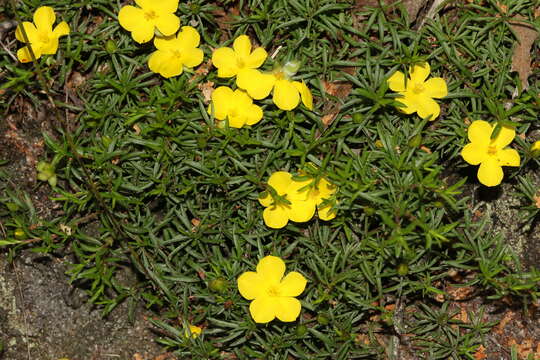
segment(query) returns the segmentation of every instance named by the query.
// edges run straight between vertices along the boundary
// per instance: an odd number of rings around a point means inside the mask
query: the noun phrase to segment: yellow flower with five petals
[[[59,42],[59,37],[69,34],[70,29],[68,24],[64,21],[60,23],[53,29],[53,25],[56,19],[54,11],[51,7],[43,6],[37,9],[33,16],[34,23],[28,22],[24,22],[18,26],[15,33],[16,39],[22,42],[26,42],[22,30],[23,27],[28,38],[29,44],[17,51],[17,57],[23,64],[33,60],[28,47],[30,46],[35,57],[37,59],[46,54],[56,54]]]
[[[316,184],[314,179],[308,179],[298,183],[300,186],[297,191],[301,194],[305,194],[305,201],[313,202],[316,207],[319,219],[326,221],[334,219],[336,217],[336,213],[332,206],[332,202],[328,202],[327,200],[331,199],[337,190],[337,187],[330,183],[325,178],[321,178]]]
[[[237,75],[241,72],[248,69],[255,69],[261,66],[267,58],[267,53],[263,47],[257,47],[252,52],[252,47],[250,39],[247,35],[241,35],[234,40],[232,48],[228,47],[222,47],[215,50],[212,55],[212,63],[218,70],[218,77],[229,78]]]
[[[161,36],[170,36],[176,33],[180,26],[180,19],[174,14],[178,7],[179,0],[134,0],[138,7],[129,5],[122,7],[118,15],[118,19],[121,26],[130,32],[134,40],[139,43],[145,43],[151,40],[156,33]]]
[[[404,106],[397,108],[401,111],[407,114],[417,113],[423,119],[429,116],[429,120],[434,120],[440,115],[440,107],[434,98],[438,99],[447,96],[448,92],[446,83],[444,79],[439,77],[434,77],[426,80],[430,73],[430,67],[428,63],[413,66],[409,71],[409,76],[407,80],[404,74],[399,71],[395,72],[388,80],[389,88],[402,96],[395,99]]]
[[[253,104],[253,100],[244,91],[239,89],[233,90],[228,87],[220,86],[212,92],[211,98],[212,102],[208,109],[208,113],[213,115],[217,120],[222,121],[228,119],[229,126],[236,128],[240,128],[246,125],[253,125],[257,123],[262,119],[263,113],[262,109],[258,106]]]
[[[296,108],[301,101],[309,110],[313,110],[313,98],[310,90],[304,82],[292,81],[283,69],[278,69],[272,73],[264,73],[254,69],[249,69],[239,73],[236,80],[236,84],[243,89],[253,98],[258,100],[266,98],[273,90],[273,102],[279,108],[287,111]]]
[[[266,208],[263,212],[263,219],[266,225],[272,228],[277,229],[282,228],[287,225],[289,220],[296,222],[305,222],[310,220],[313,216],[315,212],[315,202],[311,201],[306,201],[306,194],[302,194],[299,190],[304,185],[294,181],[290,173],[282,171],[277,171],[269,177],[268,184],[276,194],[272,194],[269,190],[261,197],[259,197],[259,202]]]
[[[285,276],[286,265],[280,257],[272,256],[267,256],[260,260],[256,268],[256,272],[247,271],[240,275],[237,281],[240,294],[248,300],[252,300],[249,308],[251,316],[256,323],[267,323],[277,318],[284,322],[291,322],[297,319],[301,310],[301,303],[296,297],[300,295],[304,290],[307,283],[306,278],[298,272],[290,272]]]
[[[502,166],[520,166],[520,158],[519,154],[516,150],[506,148],[513,140],[515,136],[515,128],[507,126],[502,126],[496,137],[492,138],[492,134],[495,127],[482,120],[476,120],[468,127],[468,137],[470,141],[461,151],[461,155],[465,161],[472,165],[480,165],[477,175],[480,182],[484,185],[490,187],[495,186],[500,184],[504,176]]]
[[[152,53],[148,61],[148,65],[151,71],[158,73],[167,78],[179,75],[183,72],[183,66],[190,68],[199,65],[203,59],[203,52],[198,47],[200,40],[200,35],[192,26],[184,26],[177,36],[173,35],[168,37],[155,37],[154,44],[158,51]]]

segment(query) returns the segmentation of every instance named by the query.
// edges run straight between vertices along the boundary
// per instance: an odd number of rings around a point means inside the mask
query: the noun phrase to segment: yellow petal
[[[310,186],[313,181],[314,180],[310,178],[305,180],[299,181],[294,179],[289,186],[288,194],[288,198],[292,201],[304,201],[308,200],[308,198],[311,192]]]
[[[229,112],[231,102],[234,95],[233,90],[229,88],[224,86],[220,86],[212,92],[211,98],[212,100],[212,107],[214,111],[214,117],[219,120],[225,120]]]
[[[308,87],[307,86],[304,81],[300,82],[294,80],[293,84],[296,88],[300,94],[302,102],[309,110],[313,110],[313,99],[312,94]]]
[[[150,3],[153,7],[157,11],[161,13],[175,13],[178,8],[179,1],[177,0],[161,0],[159,1],[151,0],[147,2]]]
[[[515,137],[515,130],[513,127],[507,126],[502,126],[502,127],[496,138],[493,141],[493,146],[494,144],[497,149],[502,149],[507,146],[512,142]]]
[[[155,2],[155,0],[135,0],[135,3],[140,7],[144,9],[149,9]]]
[[[235,115],[229,115],[228,118],[228,123],[230,127],[237,128],[241,128],[245,125],[246,121],[244,120],[246,120],[245,116]]]
[[[154,27],[153,23],[147,21],[143,21],[138,24],[136,28],[132,30],[131,35],[132,33],[132,38],[138,43],[145,43],[151,40],[154,36]]]
[[[268,185],[270,185],[279,195],[283,195],[287,192],[292,181],[292,176],[290,173],[282,171],[278,171],[273,173],[270,177],[268,181]]]
[[[290,220],[296,222],[304,222],[308,221],[312,218],[315,213],[315,209],[316,207],[315,202],[310,199],[304,201],[291,201],[291,205],[290,205],[288,214]]]
[[[36,26],[40,31],[45,31],[49,32],[52,31],[52,27],[56,19],[56,17],[53,8],[46,6],[41,6],[34,12],[33,19]]]
[[[290,322],[295,321],[298,317],[301,311],[301,305],[300,301],[292,297],[279,297],[275,299],[277,300],[277,305],[274,306],[274,312],[276,317],[280,320],[284,322]]]
[[[188,49],[184,50],[181,54],[181,60],[184,66],[189,67],[187,68],[192,68],[202,63],[204,56],[204,54],[202,50],[198,48],[191,48],[193,49]]]
[[[245,299],[250,300],[254,299],[261,296],[265,293],[266,288],[266,283],[264,279],[258,274],[254,272],[245,272],[239,276],[237,280],[238,288],[240,293]]]
[[[392,91],[397,92],[404,92],[406,88],[405,87],[405,76],[402,72],[398,71],[396,71],[390,77],[387,81],[389,87]]]
[[[337,215],[335,210],[333,209],[332,204],[328,204],[327,206],[321,207],[318,208],[318,218],[324,221],[328,221],[334,219]]]
[[[144,12],[139,8],[129,5],[128,5],[121,8],[118,15],[118,20],[121,26],[125,29],[129,31],[133,31],[142,23],[146,23],[147,21],[145,18]],[[153,24],[152,26],[152,32],[153,30]]]
[[[289,219],[287,209],[280,205],[278,206],[274,206],[265,208],[263,212],[263,219],[266,225],[271,228],[276,229],[284,228],[287,224]]]
[[[166,37],[155,37],[154,40],[154,46],[159,50],[169,50],[173,51],[178,50],[179,43],[176,37],[174,36],[168,36]]]
[[[261,197],[258,198],[259,203],[265,207],[267,207],[271,206],[274,201],[270,194],[268,192],[264,192],[265,196]]]
[[[433,78],[429,79],[424,83],[425,93],[428,96],[434,98],[442,98],[448,95],[447,85],[445,79],[438,77]]]
[[[249,308],[251,316],[256,323],[267,323],[275,319],[276,313],[276,307],[277,305],[276,298],[264,297],[259,297],[252,301]]]
[[[258,274],[269,284],[278,285],[282,279],[285,272],[286,266],[284,262],[281,258],[274,256],[270,255],[261,259],[258,264],[256,269]]]
[[[176,57],[165,51],[158,50],[151,54],[148,63],[148,65],[151,71],[159,74],[166,78],[168,78],[179,75],[183,72],[183,66],[180,59]]]
[[[280,109],[288,111],[294,109],[298,104],[300,100],[300,95],[298,91],[294,85],[289,80],[277,80],[274,86],[273,101],[276,105]]]
[[[487,147],[490,143],[490,139],[493,128],[488,122],[481,120],[476,120],[469,126],[468,131],[468,137],[470,142],[474,143],[479,146]]]
[[[58,48],[59,42],[58,38],[49,38],[49,41],[45,42],[41,44],[41,53],[44,54],[54,54],[56,53]]]
[[[406,93],[402,93],[403,96],[395,98],[395,100],[403,105],[403,106],[398,107],[398,110],[406,114],[411,114],[417,111],[417,101],[415,96],[411,96]]]
[[[410,80],[414,83],[421,83],[425,81],[429,75],[430,73],[430,67],[428,63],[422,63],[424,64],[414,65],[411,71],[411,69],[410,68],[409,76]]]
[[[257,105],[253,104],[247,109],[246,110],[246,115],[245,113],[246,119],[246,124],[249,125],[253,125],[257,123],[261,120],[263,116],[263,112],[261,108]]]
[[[420,117],[424,119],[430,116],[429,120],[432,121],[438,117],[440,113],[440,107],[436,101],[429,97],[426,96],[416,103],[417,112]]]
[[[512,149],[502,149],[504,150],[499,150],[497,153],[497,158],[500,166],[519,166],[520,164],[520,158],[519,154],[516,150]]]
[[[237,56],[243,59],[247,59],[251,52],[251,42],[248,36],[246,35],[240,35],[240,36],[236,38],[233,44],[233,49]]]
[[[488,156],[488,147],[486,146],[479,145],[476,143],[469,143],[462,149],[461,154],[462,158],[468,163],[472,165],[477,165],[487,160]]]
[[[222,77],[226,78],[234,76],[238,73],[238,68],[237,63],[236,56],[234,52],[231,48],[226,47],[222,47],[215,50],[212,55],[212,62],[217,69],[218,67],[218,77]]]
[[[328,181],[324,178],[323,178],[319,181],[318,186],[319,194],[321,199],[327,199],[331,197],[337,190],[337,187]]]
[[[58,38],[62,36],[68,35],[70,31],[70,28],[68,24],[64,21],[63,21],[56,26],[53,31],[53,36],[56,38]]]
[[[478,170],[477,176],[479,181],[484,185],[490,187],[496,186],[500,184],[504,176],[502,168],[498,163],[495,158],[488,158],[486,161],[482,162]]]
[[[27,63],[32,61],[32,57],[29,50],[28,51],[28,46],[25,46],[17,51],[17,57],[21,63]],[[36,59],[39,59],[41,56],[40,47],[35,47],[37,48],[32,48]]]
[[[261,47],[257,47],[245,60],[244,58],[245,66],[246,68],[250,68],[254,69],[258,68],[263,64],[267,57],[267,53],[265,49]]]
[[[253,69],[243,69],[239,71],[236,79],[236,83],[238,87],[247,91],[247,92],[253,99],[260,100],[266,98],[270,93],[276,81],[275,77],[271,74],[264,74],[257,70]]]
[[[200,36],[197,30],[194,28],[190,26],[183,26],[180,32],[177,37],[180,43],[184,49],[189,48],[194,48],[199,46],[200,42]]]
[[[172,13],[166,13],[159,16],[155,23],[155,27],[159,30],[159,32],[165,36],[169,36],[175,34],[178,29],[179,29],[180,25],[180,20],[177,16]]]
[[[23,35],[22,31],[21,27],[22,28],[23,26],[27,36],[30,43],[36,43],[37,37],[37,30],[34,24],[30,22],[23,22],[22,25],[18,25],[15,32],[16,39],[22,42],[26,42]]]
[[[279,286],[279,293],[281,296],[294,297],[299,296],[304,290],[306,286],[307,282],[306,278],[298,272],[293,271],[289,273],[284,277]]]

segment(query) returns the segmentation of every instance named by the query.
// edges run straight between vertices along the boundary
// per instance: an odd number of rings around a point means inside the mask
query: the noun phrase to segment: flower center
[[[424,85],[420,83],[416,83],[412,89],[412,90],[414,94],[419,94],[425,91],[425,89]]]
[[[236,61],[238,69],[239,68],[244,68],[246,65],[244,61],[244,59],[238,57]]]
[[[268,295],[268,296],[273,297],[279,297],[280,295],[280,290],[278,286],[277,285],[273,285],[269,287],[267,291]]]
[[[492,145],[488,147],[488,155],[495,156],[497,152],[497,148],[493,145]]]
[[[40,42],[45,43],[49,42],[49,37],[47,32],[42,31],[41,33],[40,31],[38,37]]]
[[[149,10],[144,12],[144,16],[146,20],[151,21],[149,20],[154,20],[158,17],[155,11],[153,10]]]
[[[285,73],[282,71],[278,71],[274,73],[275,78],[278,80],[284,79],[285,77]]]

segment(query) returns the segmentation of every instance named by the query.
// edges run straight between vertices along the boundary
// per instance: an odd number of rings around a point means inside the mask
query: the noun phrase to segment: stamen
[[[153,20],[157,18],[157,15],[154,10],[149,10],[144,13],[144,16],[146,20]]]
[[[413,93],[417,94],[421,93],[425,91],[425,88],[423,84],[418,84],[418,83],[414,85],[413,90],[412,88]]]

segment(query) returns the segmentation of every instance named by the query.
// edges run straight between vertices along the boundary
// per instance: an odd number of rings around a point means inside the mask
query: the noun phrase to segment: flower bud
[[[321,325],[328,325],[330,321],[330,320],[327,315],[320,313],[317,317],[317,322]]]
[[[105,50],[108,52],[106,53],[112,54],[116,52],[117,48],[117,46],[115,42],[109,39],[106,43],[105,46]]]
[[[397,271],[398,275],[403,276],[407,275],[409,271],[408,265],[404,263],[400,263],[397,268]]]
[[[27,238],[26,237],[26,235],[23,229],[21,228],[16,228],[14,232],[14,234],[15,238],[19,240]]]
[[[421,145],[422,141],[422,136],[420,133],[414,136],[409,140],[408,145],[411,147],[417,147]]]
[[[303,325],[304,324],[300,324],[296,327],[295,334],[299,337],[303,337],[307,332],[308,331],[307,326]]]
[[[10,212],[15,212],[19,210],[20,209],[19,205],[13,202],[8,202],[4,204]]]
[[[216,278],[218,279],[211,280],[208,285],[208,286],[211,291],[218,292],[220,293],[225,291],[227,288],[227,283],[225,279],[221,278]]]

